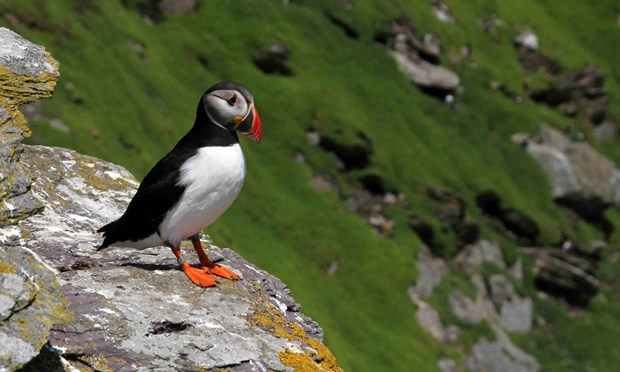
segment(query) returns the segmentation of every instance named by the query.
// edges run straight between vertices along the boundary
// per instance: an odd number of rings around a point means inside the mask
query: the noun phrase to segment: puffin
[[[128,247],[140,249],[159,246],[168,246],[176,257],[181,269],[193,283],[201,287],[210,287],[216,285],[216,276],[238,281],[239,276],[229,269],[210,261],[203,249],[200,239],[201,231],[218,219],[231,205],[237,197],[243,185],[246,173],[246,164],[239,141],[238,132],[259,143],[262,135],[262,124],[251,93],[242,85],[233,81],[222,81],[210,87],[201,97],[197,105],[195,121],[191,129],[178,142],[146,175],[122,216],[100,228],[97,232],[102,233],[104,239],[97,251],[113,246]],[[183,240],[191,240],[200,260],[200,267],[194,267],[186,262],[180,249]]]

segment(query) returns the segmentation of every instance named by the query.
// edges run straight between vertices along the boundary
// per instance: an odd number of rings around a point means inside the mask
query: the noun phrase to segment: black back
[[[185,188],[177,184],[180,177],[180,169],[185,162],[196,154],[199,148],[210,146],[230,146],[239,142],[237,133],[223,128],[213,123],[206,114],[201,96],[197,109],[195,123],[188,133],[180,139],[173,149],[156,164],[145,177],[125,212],[119,219],[104,226],[97,231],[104,233],[104,241],[98,249],[102,249],[121,241],[138,241],[158,232],[158,227],[164,219],[167,212],[180,200]],[[206,94],[211,91],[221,89],[220,84],[233,82],[222,82],[209,89]],[[227,89],[237,89],[243,94],[237,83],[235,86]]]

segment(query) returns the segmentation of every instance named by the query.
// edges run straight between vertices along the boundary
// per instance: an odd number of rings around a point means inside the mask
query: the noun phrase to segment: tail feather
[[[97,252],[108,247],[112,244],[116,242],[116,238],[113,238],[116,224],[118,223],[118,220],[112,222],[105,225],[96,231],[99,233],[103,233],[104,240],[101,245],[97,248]]]

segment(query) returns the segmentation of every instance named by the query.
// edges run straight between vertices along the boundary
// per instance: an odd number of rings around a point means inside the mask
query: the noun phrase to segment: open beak
[[[262,135],[262,124],[259,115],[254,106],[253,101],[250,105],[248,112],[246,116],[236,129],[245,136],[257,142],[260,142]]]

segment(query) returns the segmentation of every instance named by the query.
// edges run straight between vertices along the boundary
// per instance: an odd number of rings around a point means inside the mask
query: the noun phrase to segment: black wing
[[[157,163],[146,176],[142,182],[124,214],[119,219],[108,224],[99,229],[98,232],[103,232],[105,239],[98,249],[102,249],[120,241],[137,241],[145,238],[155,233],[168,212],[181,197],[185,188],[177,185],[180,175],[180,168],[185,161],[197,153],[181,146],[177,146]]]

